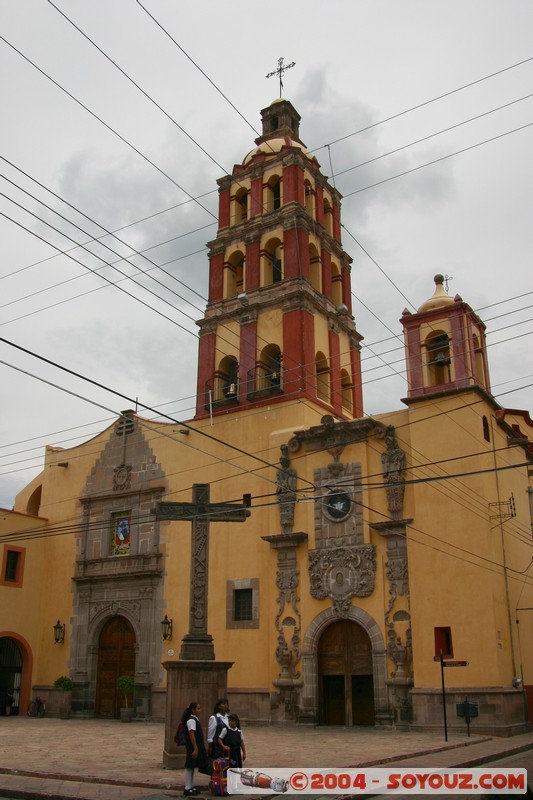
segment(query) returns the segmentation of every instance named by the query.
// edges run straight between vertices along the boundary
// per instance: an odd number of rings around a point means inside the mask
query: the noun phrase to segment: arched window
[[[309,247],[310,278],[311,285],[319,292],[322,293],[322,267],[319,253],[315,245],[311,243]]]
[[[327,233],[331,236],[333,236],[333,210],[331,204],[327,198],[324,198],[324,207],[323,205],[324,213],[324,226]]]
[[[428,375],[430,385],[435,386],[451,382],[451,377],[450,366],[451,362],[450,353],[450,344],[448,335],[444,332],[433,332],[426,340]]]
[[[41,503],[42,489],[42,485],[39,485],[32,493],[27,503],[26,509],[26,513],[36,516],[38,517]]]
[[[281,385],[281,351],[278,345],[272,344],[268,344],[261,352],[257,372],[257,377],[256,388],[260,390],[280,389]]]
[[[238,398],[238,363],[236,358],[232,356],[226,356],[221,361],[215,376],[215,401],[226,400],[233,400]]]
[[[244,254],[240,251],[235,251],[229,258],[224,267],[224,278],[223,295],[224,299],[234,297],[244,290]]]
[[[485,377],[484,368],[483,351],[478,338],[474,333],[473,338],[474,351],[475,365],[475,380],[483,386],[485,385]]]
[[[247,220],[248,216],[248,192],[245,188],[241,188],[236,192],[235,199],[235,212],[234,216],[236,225]]]
[[[488,420],[486,416],[483,416],[482,421],[484,439],[488,442],[490,442],[490,429]]]
[[[306,179],[304,183],[305,199],[305,208],[308,214],[314,219],[315,217],[315,197],[313,187],[311,183]]]
[[[331,267],[332,285],[332,298],[333,302],[336,307],[343,303],[342,281],[342,277],[341,272],[339,267],[336,263],[332,261]]]
[[[262,275],[261,286],[267,286],[278,282],[283,279],[282,244],[279,238],[273,238],[267,242],[262,253]]]
[[[277,210],[281,208],[281,181],[279,176],[275,175],[268,180],[265,189],[265,210],[269,212]]]
[[[330,372],[327,359],[322,352],[318,351],[315,358],[316,372],[316,388],[317,398],[328,403],[330,402]]]
[[[353,414],[353,398],[351,378],[347,370],[343,369],[341,371],[341,382],[342,402],[342,406],[345,411],[351,415]]]

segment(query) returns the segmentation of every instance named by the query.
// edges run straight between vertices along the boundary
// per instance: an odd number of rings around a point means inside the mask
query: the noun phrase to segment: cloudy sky
[[[217,180],[245,157],[261,128],[259,111],[280,94],[276,78],[265,79],[281,58],[296,65],[286,73],[283,93],[302,115],[301,137],[343,196],[343,245],[353,258],[352,285],[356,323],[364,338],[365,412],[373,414],[401,407],[405,384],[400,317],[405,306],[413,310],[432,294],[435,273],[449,275],[449,294],[459,293],[487,321],[492,390],[503,407],[532,409],[532,283],[533,4],[528,0],[348,0],[273,2],[137,0],[2,0],[0,41],[2,194],[0,202],[0,506],[11,507],[15,495],[40,469],[45,444],[68,447],[97,433],[131,403],[35,357],[42,357],[178,419],[191,419],[196,386],[197,320],[203,315],[207,289],[207,242],[216,237]]]

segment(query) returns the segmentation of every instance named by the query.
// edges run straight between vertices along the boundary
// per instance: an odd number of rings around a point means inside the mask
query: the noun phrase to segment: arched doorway
[[[16,641],[10,637],[0,637],[0,716],[8,713],[15,715],[20,714],[22,672],[23,662],[23,656],[19,647]],[[9,710],[7,712],[6,705]]]
[[[95,707],[95,715],[101,717],[118,718],[123,700],[116,688],[116,680],[121,675],[135,675],[135,647],[136,639],[134,630],[130,622],[122,616],[115,616],[104,625],[100,633],[98,646],[97,677]]]
[[[371,639],[362,626],[357,623],[343,618],[334,622],[326,628],[320,637],[317,650],[319,687],[319,718],[322,724],[333,725],[374,725],[375,720],[372,645]]]

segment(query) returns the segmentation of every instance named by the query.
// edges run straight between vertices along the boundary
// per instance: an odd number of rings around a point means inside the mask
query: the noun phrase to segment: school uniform
[[[229,726],[228,715],[217,712],[217,714],[210,717],[208,723],[208,731],[207,740],[208,752],[215,758],[221,755],[218,744],[218,740],[221,731],[225,729]]]
[[[188,734],[185,744],[186,752],[185,769],[198,769],[207,765],[208,760],[202,728],[199,719],[194,715],[191,716],[187,722],[187,730],[189,734],[190,731],[194,732],[198,752],[197,756],[193,759],[193,745]]]
[[[223,742],[225,746],[230,748],[229,758],[232,767],[242,768],[242,752],[241,747],[243,740],[242,731],[238,728],[228,727],[221,731],[219,737]]]

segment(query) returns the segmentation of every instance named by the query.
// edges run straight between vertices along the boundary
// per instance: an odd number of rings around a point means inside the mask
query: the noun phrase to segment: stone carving
[[[396,597],[408,595],[409,590],[407,557],[389,559],[386,563],[386,575],[389,581],[391,600],[389,612]]]
[[[365,597],[371,595],[374,589],[376,566],[375,546],[371,545],[315,550],[309,552],[309,568],[311,583],[311,595],[317,599],[331,598],[335,612],[341,617],[346,616],[351,606],[352,597]]]
[[[388,654],[395,664],[395,668],[391,675],[392,678],[409,678],[408,667],[408,662],[410,659],[410,636],[410,627],[406,635],[406,642],[404,645],[400,636],[396,636],[392,625],[388,631],[389,644],[387,648]]]
[[[394,426],[387,426],[385,437],[386,445],[387,449],[383,452],[381,456],[388,508],[393,517],[398,518],[401,514],[403,510],[403,503],[405,488],[403,481],[406,467],[406,458],[405,453],[398,445],[394,433]]]
[[[294,512],[296,500],[296,493],[297,473],[290,465],[290,460],[288,456],[288,447],[285,443],[280,446],[281,453],[280,462],[281,467],[277,473],[276,482],[277,486],[276,490],[279,507],[281,528],[282,533],[291,533],[294,525]]]
[[[139,602],[125,601],[121,602],[104,600],[94,600],[89,611],[89,622],[93,622],[94,618],[105,613],[111,616],[115,616],[120,613],[124,613],[124,611],[128,611],[131,616],[135,621],[139,622],[141,617],[141,605]]]
[[[301,673],[297,668],[302,656],[301,645],[301,614],[299,608],[300,599],[298,595],[299,579],[299,572],[297,568],[296,550],[301,543],[307,540],[308,534],[301,532],[288,532],[263,537],[277,552],[277,562],[276,585],[279,594],[276,599],[278,607],[274,622],[277,633],[277,645],[275,651],[275,657],[280,667],[280,673],[272,683],[278,690],[275,708],[279,719],[296,720],[298,716],[300,697],[300,690],[302,686]]]
[[[300,639],[300,612],[298,607],[299,599],[297,592],[299,579],[299,572],[294,567],[289,569],[279,569],[276,576],[276,585],[279,591],[277,599],[278,609],[275,620],[275,625],[278,632],[278,644],[275,655],[277,660],[281,667],[280,679],[296,679],[300,678],[300,672],[296,671],[296,667],[301,658]],[[290,649],[287,643],[285,631],[292,627],[293,631],[290,640]],[[288,604],[296,617],[284,616]]]
[[[192,539],[191,590],[191,601],[190,616],[191,630],[197,630],[203,633],[207,630],[207,609],[206,605],[207,597],[208,553],[208,544],[209,524],[206,518],[197,517],[193,525]]]
[[[122,464],[114,468],[113,481],[113,491],[123,491],[129,489],[131,485],[131,475],[132,467],[129,465]]]
[[[388,558],[385,565],[389,589],[389,599],[385,615],[385,621],[388,643],[387,652],[394,665],[394,669],[391,673],[391,678],[406,683],[412,681],[412,653],[409,602],[409,581],[407,551],[405,535],[393,534],[387,537],[387,552]]]

